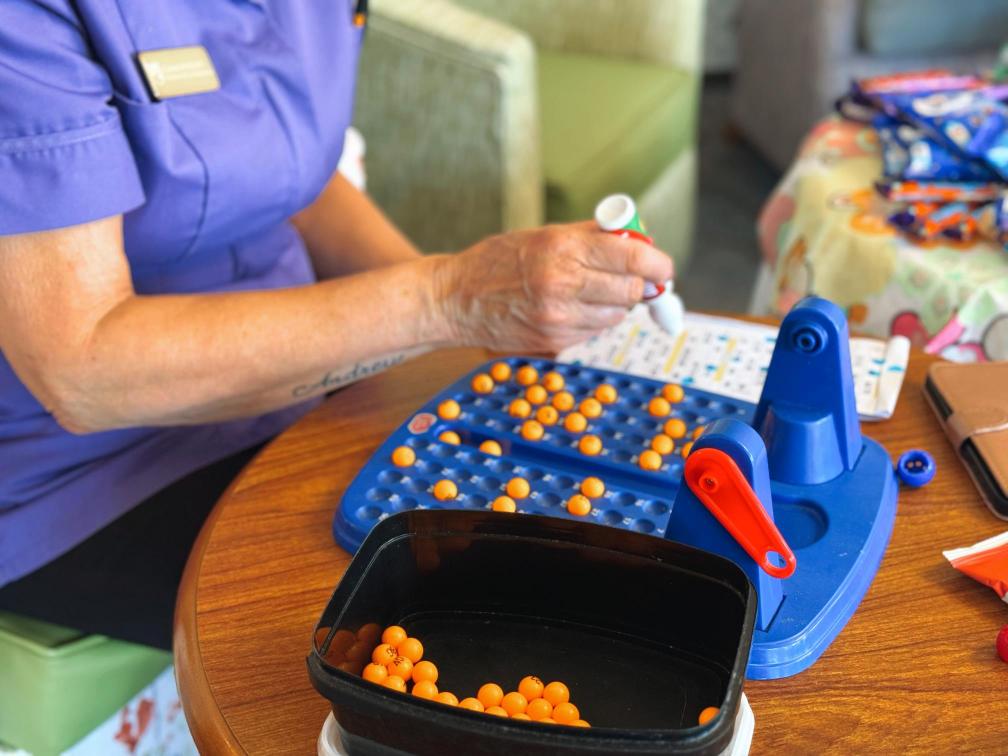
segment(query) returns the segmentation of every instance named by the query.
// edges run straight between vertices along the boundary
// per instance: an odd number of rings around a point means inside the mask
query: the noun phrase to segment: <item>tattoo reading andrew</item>
[[[293,389],[292,394],[294,398],[305,398],[321,391],[329,391],[368,376],[385,370],[403,362],[407,358],[407,353],[401,353],[396,355],[382,358],[369,365],[360,363],[355,364],[352,369],[345,372],[329,371],[316,383],[299,385]]]

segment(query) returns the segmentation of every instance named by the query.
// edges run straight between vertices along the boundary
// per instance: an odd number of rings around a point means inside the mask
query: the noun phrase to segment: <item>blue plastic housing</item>
[[[637,452],[660,425],[639,404],[661,384],[539,360],[511,360],[514,365],[530,363],[542,370],[554,368],[565,374],[576,391],[605,380],[621,387],[628,409],[610,408],[608,417],[633,418],[630,432],[614,429],[604,414],[595,427],[608,445],[599,458],[586,458],[574,449],[575,436],[552,428],[542,442],[528,443],[515,433],[516,422],[493,400],[482,397],[475,407],[466,376],[413,415],[432,414],[442,398],[455,397],[464,407],[459,421],[435,421],[425,432],[411,433],[404,424],[381,446],[346,490],[332,526],[337,543],[354,553],[374,524],[393,512],[416,508],[485,508],[514,474],[530,479],[533,491],[529,498],[518,502],[520,512],[568,517],[564,503],[587,474],[603,478],[608,490],[588,517],[599,523],[664,536],[681,478],[682,461],[678,454],[669,457],[659,473],[644,472],[634,464]],[[754,584],[765,592],[760,607],[776,601],[778,608],[768,625],[763,614],[754,638],[747,675],[754,680],[793,676],[813,663],[845,625],[872,580],[887,543],[895,512],[896,488],[888,456],[878,444],[866,439],[854,472],[818,487],[771,483],[775,522],[796,555],[798,566],[794,576],[781,582],[760,572]],[[677,539],[729,556],[748,572],[754,566],[701,504]],[[693,426],[711,421],[715,415],[749,419],[755,407],[689,389],[686,398],[673,412]],[[438,502],[429,491],[442,476],[457,482],[461,497],[452,503]],[[416,450],[417,462],[409,469],[396,468],[389,462],[393,448],[405,444]],[[491,436],[503,444],[504,456],[491,457],[474,448]],[[459,447],[437,441],[437,434],[446,429],[457,430],[464,441]],[[766,593],[768,583],[780,585],[781,601]]]
[[[520,513],[570,517],[564,504],[587,475],[599,476],[607,486],[588,517],[601,524],[664,536],[727,556],[744,569],[759,593],[758,619],[746,675],[754,679],[784,678],[808,668],[826,649],[850,618],[874,577],[893,528],[898,487],[890,459],[880,444],[861,436],[855,411],[846,325],[841,311],[822,299],[802,301],[784,321],[759,407],[685,386],[685,399],[673,405],[672,416],[682,418],[690,432],[655,472],[638,467],[639,455],[668,419],[650,416],[647,402],[661,392],[663,383],[601,370],[537,359],[509,358],[512,369],[529,363],[541,373],[556,369],[579,401],[605,381],[616,387],[620,398],[586,429],[603,439],[603,453],[589,458],[577,450],[579,434],[569,433],[559,424],[547,427],[544,439],[532,443],[520,437],[521,420],[508,415],[507,406],[525,390],[513,381],[496,386],[492,394],[476,394],[469,387],[473,375],[490,370],[485,364],[431,399],[386,440],[346,490],[333,522],[334,538],[346,549],[354,553],[372,527],[390,513],[417,508],[487,508],[513,475],[528,479],[532,495],[517,502]],[[797,567],[792,577],[782,580],[764,574],[682,482],[681,448],[697,428],[711,425],[695,444],[729,452],[751,484],[796,556]],[[447,503],[434,499],[431,488],[442,477],[455,481],[459,497]],[[403,444],[416,450],[416,462],[406,469],[391,464],[392,451]],[[437,404],[449,397],[459,402],[462,415],[449,422],[436,417]],[[498,440],[504,453],[496,458],[476,448],[485,439]],[[463,442],[458,446],[437,440],[442,430],[455,430]],[[761,429],[762,436],[735,423],[714,423],[727,417]]]

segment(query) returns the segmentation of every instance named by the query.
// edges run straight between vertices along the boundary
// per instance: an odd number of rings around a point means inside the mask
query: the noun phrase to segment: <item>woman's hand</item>
[[[441,258],[435,273],[435,300],[441,303],[453,343],[488,347],[503,351],[558,351],[620,322],[628,308],[641,300],[645,280],[664,283],[673,276],[672,258],[643,242],[602,232],[592,221],[508,233],[485,239],[462,253]]]

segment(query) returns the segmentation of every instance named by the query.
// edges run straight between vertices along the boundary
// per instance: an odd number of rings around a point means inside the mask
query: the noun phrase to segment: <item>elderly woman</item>
[[[670,258],[639,241],[614,238],[585,223],[504,233],[455,254],[421,256],[366,197],[335,172],[351,110],[364,14],[346,0],[4,0],[0,5],[0,586],[0,608],[151,645],[169,647],[174,596],[187,553],[214,500],[256,449],[315,405],[337,377],[410,349],[467,344],[514,350],[557,350],[617,322],[641,295],[645,280],[664,281],[672,275]]]

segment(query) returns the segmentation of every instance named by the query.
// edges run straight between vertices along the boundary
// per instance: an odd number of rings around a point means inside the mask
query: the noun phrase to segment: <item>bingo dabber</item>
[[[638,215],[634,200],[626,194],[614,194],[608,196],[599,202],[595,210],[595,219],[599,227],[604,231],[625,237],[632,237],[653,244],[653,240],[648,236]],[[681,299],[673,292],[673,281],[669,281],[662,283],[645,282],[643,301],[647,304],[652,319],[667,333],[674,335],[683,329],[684,308]]]

